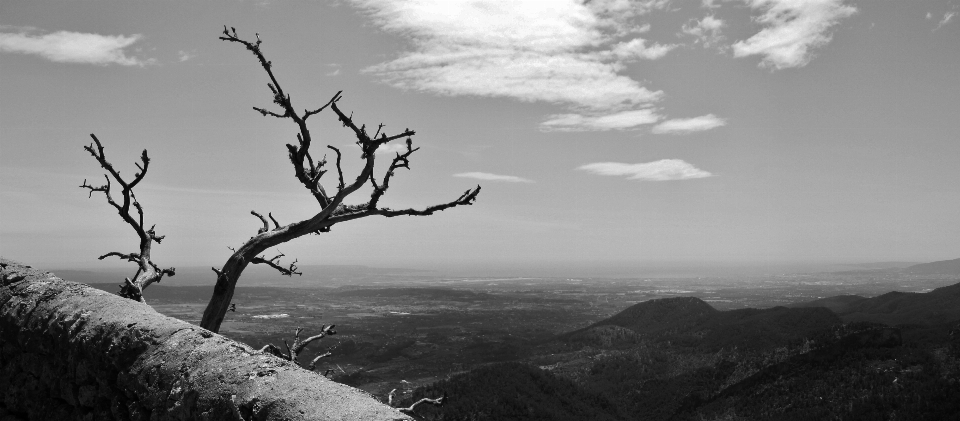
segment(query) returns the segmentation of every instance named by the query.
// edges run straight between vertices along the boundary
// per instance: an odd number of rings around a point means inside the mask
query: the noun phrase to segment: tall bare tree
[[[133,279],[125,278],[125,284],[121,285],[120,295],[144,303],[143,290],[155,282],[159,282],[164,275],[175,276],[175,268],[160,269],[151,259],[152,242],[160,243],[165,237],[156,235],[155,225],[145,230],[143,208],[136,198],[133,189],[146,175],[150,161],[146,149],[142,153],[141,158],[142,164],[136,164],[140,171],[135,174],[132,181],[125,181],[111,163],[107,161],[103,146],[95,134],[90,134],[93,141],[90,145],[84,147],[108,174],[103,174],[106,180],[105,184],[98,186],[89,185],[86,179],[80,187],[88,189],[90,198],[94,192],[103,192],[108,203],[117,210],[123,220],[134,229],[139,238],[139,252],[130,253],[110,252],[100,256],[100,260],[113,256],[136,263],[138,267]],[[112,193],[116,193],[114,183],[120,187],[120,203],[114,200]],[[131,206],[137,211],[137,217],[131,216]]]
[[[224,28],[221,40],[241,44],[256,57],[269,78],[268,86],[279,111],[275,111],[254,107],[256,111],[265,116],[291,120],[297,127],[297,143],[285,145],[297,179],[317,201],[319,211],[311,218],[281,226],[272,216],[273,228],[262,215],[253,212],[263,224],[256,234],[235,251],[220,269],[213,268],[218,277],[213,294],[201,320],[201,327],[217,332],[230,305],[238,279],[248,264],[264,264],[279,270],[282,274],[291,275],[296,266],[283,267],[277,259],[268,259],[260,255],[268,249],[307,234],[328,232],[333,225],[375,215],[390,217],[406,215],[417,216],[431,215],[435,212],[462,205],[471,205],[480,191],[480,186],[466,191],[454,200],[420,209],[394,209],[380,206],[379,202],[388,189],[397,169],[409,168],[409,157],[419,149],[412,146],[413,130],[406,129],[401,133],[390,135],[381,132],[384,126],[380,124],[371,136],[364,125],[358,126],[351,117],[340,110],[337,103],[341,97],[340,91],[321,107],[299,113],[295,110],[289,94],[282,88],[273,71],[273,64],[262,54],[259,33],[255,42],[240,39],[233,28]],[[330,193],[321,185],[321,178],[332,168],[326,159],[317,157],[310,151],[314,140],[307,124],[308,118],[329,107],[343,125],[352,131],[362,152],[363,168],[352,182],[345,182],[341,161],[342,155],[339,149],[331,145],[326,147],[337,156],[333,165],[336,171],[335,193]],[[378,180],[374,173],[376,150],[389,142],[404,139],[407,148],[393,157],[383,177]],[[362,203],[350,205],[344,204],[344,200],[369,182],[372,188],[370,196]]]
[[[230,308],[236,285],[244,269],[250,264],[266,264],[286,276],[301,275],[295,261],[287,265],[281,264],[282,252],[269,259],[263,253],[270,248],[305,235],[329,232],[332,225],[375,215],[388,217],[403,216],[424,216],[453,207],[473,204],[480,190],[480,186],[467,190],[452,201],[423,208],[392,209],[378,205],[397,170],[402,168],[409,169],[409,157],[419,149],[412,146],[413,130],[407,129],[400,133],[387,136],[381,123],[371,136],[364,125],[359,126],[337,106],[342,90],[321,107],[299,113],[293,107],[290,95],[284,91],[273,73],[272,64],[262,55],[259,33],[255,42],[240,39],[234,29],[224,27],[222,40],[241,44],[254,54],[270,79],[268,85],[273,95],[273,102],[280,107],[279,113],[258,107],[252,108],[264,116],[293,120],[297,127],[297,143],[285,145],[297,179],[317,201],[319,210],[310,218],[283,226],[268,212],[269,220],[260,213],[251,211],[262,223],[256,234],[235,250],[220,269],[212,268],[217,276],[215,289],[201,319],[201,327],[218,332],[226,313]],[[99,259],[115,256],[137,263],[139,268],[133,280],[127,279],[120,295],[143,302],[143,290],[166,275],[174,276],[175,268],[161,269],[149,259],[152,241],[159,243],[165,237],[156,235],[153,227],[144,230],[143,209],[132,190],[145,176],[150,162],[145,149],[142,155],[140,169],[131,182],[126,182],[106,159],[103,146],[95,135],[90,135],[95,142],[85,148],[107,172],[105,185],[93,186],[84,181],[82,187],[92,192],[104,192],[109,204],[116,208],[122,217],[140,236],[140,253],[107,253]],[[351,130],[362,153],[363,168],[351,183],[345,182],[341,150],[331,145],[326,147],[337,156],[332,168],[325,157],[317,159],[311,152],[313,139],[306,119],[328,108],[332,109],[343,126]],[[396,153],[382,177],[378,179],[374,174],[376,151],[382,146],[399,139],[405,140],[406,149]],[[373,190],[363,203],[348,205],[343,201],[369,182]],[[329,331],[300,342],[298,329],[293,350],[287,358],[296,361],[296,355],[309,343],[333,332]],[[335,194],[328,193],[321,183],[321,178],[331,169],[336,169]],[[121,188],[122,204],[113,200],[111,177]],[[130,212],[131,205],[136,209],[138,217],[134,218]]]

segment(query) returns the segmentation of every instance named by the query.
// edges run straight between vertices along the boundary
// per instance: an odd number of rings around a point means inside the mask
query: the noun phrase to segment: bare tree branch
[[[145,230],[143,207],[136,198],[133,188],[142,181],[148,171],[150,160],[145,149],[140,156],[141,162],[136,164],[138,171],[131,182],[127,182],[107,159],[105,155],[105,149],[100,141],[95,135],[91,134],[93,142],[84,148],[108,174],[104,174],[106,182],[100,186],[89,185],[85,179],[80,188],[88,189],[88,198],[95,192],[103,192],[108,204],[115,208],[121,217],[136,233],[140,241],[138,253],[109,252],[100,256],[99,260],[114,256],[137,264],[138,268],[132,281],[127,277],[118,295],[145,303],[142,293],[150,284],[160,281],[163,276],[175,276],[175,268],[160,269],[151,259],[152,242],[160,243],[166,237],[155,234],[155,225]],[[119,187],[120,204],[113,199],[114,181]],[[132,205],[138,214],[136,218],[129,212]]]
[[[254,257],[250,262],[250,264],[265,264],[279,271],[282,275],[290,277],[295,274],[298,275],[302,275],[299,269],[296,265],[297,261],[296,259],[286,267],[281,266],[279,263],[279,259],[285,256],[282,252],[277,255],[268,259],[261,256]]]
[[[342,169],[341,162],[342,155],[339,149],[331,145],[326,146],[336,152],[337,155],[336,166],[338,174],[338,178],[339,182],[338,187],[338,191],[344,189],[344,182],[343,173]]]
[[[396,407],[399,411],[405,414],[413,416],[418,416],[415,412],[415,407],[425,404],[429,404],[442,407],[448,399],[448,395],[445,393],[440,398],[423,398],[415,402],[411,405],[407,407]],[[388,395],[388,406],[394,406],[394,398],[397,389],[393,389]]]
[[[271,220],[274,224],[275,228],[273,229],[278,229],[280,228],[280,224],[277,221],[272,215],[272,213],[268,213],[268,215]]]
[[[320,360],[327,357],[332,356],[332,352],[328,351],[327,352],[321,353],[316,356],[310,363],[307,368],[309,371],[313,371],[316,369],[316,365],[318,362]],[[326,373],[323,375],[326,376]]]
[[[305,121],[309,117],[320,112],[334,102],[339,96],[342,91],[340,91],[324,105],[315,110],[311,111],[306,109],[303,118]]]
[[[260,214],[255,211],[251,210],[251,214],[257,217],[261,220],[263,224],[263,228],[259,229],[258,231],[258,235],[266,232],[269,231],[269,226],[267,220]]]
[[[335,335],[336,331],[334,329],[335,325],[322,325],[319,334],[301,340],[300,335],[303,330],[300,326],[296,328],[293,344],[289,344],[286,340],[283,341],[286,349],[285,353],[278,347],[272,344],[268,344],[262,347],[259,351],[270,354],[285,360],[291,361],[302,367],[298,359],[308,345],[313,342],[328,336]],[[314,370],[318,361],[333,354],[328,349],[326,352],[319,354],[312,360],[308,366],[309,371]]]

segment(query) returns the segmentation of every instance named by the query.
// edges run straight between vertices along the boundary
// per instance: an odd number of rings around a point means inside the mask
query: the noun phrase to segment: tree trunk
[[[235,286],[248,263],[249,259],[245,258],[243,251],[248,247],[244,247],[233,254],[218,273],[217,282],[213,293],[203,315],[200,326],[217,334],[231,302],[235,291]],[[255,256],[256,252],[251,254]]]

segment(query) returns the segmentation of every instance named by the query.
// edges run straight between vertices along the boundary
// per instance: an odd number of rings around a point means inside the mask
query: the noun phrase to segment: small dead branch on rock
[[[322,338],[337,334],[334,329],[335,325],[322,325],[319,334],[301,340],[300,334],[304,329],[300,327],[296,328],[294,340],[292,345],[285,340],[283,341],[286,349],[286,354],[278,347],[272,344],[266,345],[259,350],[286,360],[291,361],[302,367],[304,366],[297,360],[307,345]],[[330,356],[333,354],[329,351],[317,355],[309,364],[306,368],[311,371],[314,371],[319,360]]]
[[[153,242],[160,243],[166,236],[156,235],[155,225],[145,230],[143,208],[136,198],[133,189],[146,175],[150,161],[147,150],[143,150],[141,157],[142,164],[136,164],[140,171],[135,174],[132,181],[126,181],[106,158],[103,145],[95,135],[91,134],[94,143],[84,147],[108,174],[104,174],[105,184],[99,186],[89,185],[86,179],[80,187],[89,190],[88,198],[95,192],[103,192],[108,203],[117,210],[123,220],[134,229],[140,239],[139,252],[130,253],[110,252],[100,256],[100,260],[113,256],[136,263],[138,268],[132,279],[126,277],[118,295],[144,303],[143,292],[151,283],[159,282],[164,275],[175,276],[175,268],[160,269],[151,259],[151,247]],[[112,193],[116,193],[114,183],[120,187],[120,203],[114,200]],[[137,211],[137,217],[131,216],[131,206]]]

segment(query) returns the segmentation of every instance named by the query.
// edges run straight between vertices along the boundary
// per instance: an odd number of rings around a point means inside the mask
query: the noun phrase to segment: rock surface
[[[0,420],[239,420],[230,403],[233,399],[243,420],[406,420],[410,418],[361,391],[329,380],[285,361],[190,324],[155,312],[151,307],[77,283],[65,281],[47,273],[0,258],[0,391]]]

